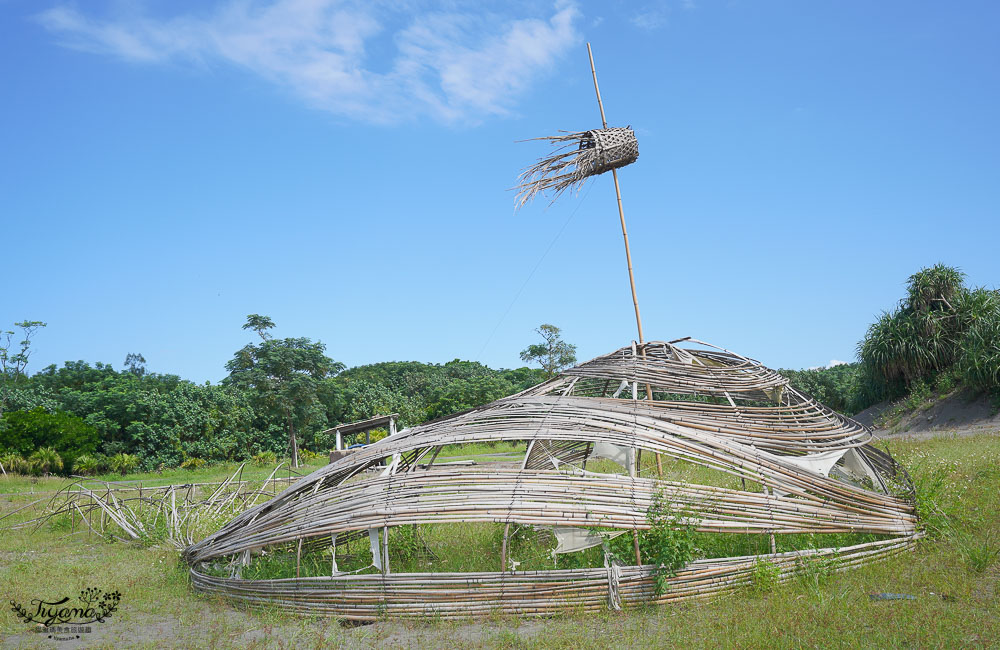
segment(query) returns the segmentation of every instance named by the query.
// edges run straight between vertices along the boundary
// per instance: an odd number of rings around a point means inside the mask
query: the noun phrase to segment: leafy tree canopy
[[[251,392],[259,413],[269,413],[283,419],[288,436],[288,449],[294,466],[298,467],[298,438],[295,433],[315,423],[326,425],[325,413],[319,407],[319,392],[322,379],[341,371],[344,366],[326,356],[324,344],[303,337],[295,338],[275,339],[266,331],[275,326],[269,317],[251,314],[242,328],[256,331],[262,340],[258,345],[253,343],[243,346],[225,366],[230,373],[224,383]]]
[[[561,340],[561,329],[551,324],[542,324],[535,330],[543,339],[541,343],[530,345],[520,353],[520,358],[526,362],[536,362],[540,364],[547,377],[552,377],[562,369],[576,364],[576,346]]]

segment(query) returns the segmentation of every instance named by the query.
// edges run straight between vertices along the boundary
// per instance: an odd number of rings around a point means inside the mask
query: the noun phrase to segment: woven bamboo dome
[[[909,477],[886,452],[873,447],[871,431],[793,389],[786,378],[749,358],[689,338],[670,342],[635,343],[567,370],[540,385],[490,404],[400,432],[308,475],[271,500],[241,514],[212,535],[184,550],[195,588],[249,603],[267,603],[303,613],[321,613],[368,621],[382,615],[459,617],[491,612],[520,615],[544,615],[569,608],[589,610],[704,597],[748,585],[759,561],[771,562],[784,580],[803,568],[803,558],[823,558],[841,570],[906,550],[919,536]],[[694,560],[676,572],[661,594],[654,588],[656,567],[647,564],[517,572],[506,565],[506,538],[496,551],[498,571],[469,573],[396,573],[391,570],[384,531],[402,526],[455,522],[486,522],[541,527],[554,532],[563,553],[602,543],[604,535],[649,529],[646,513],[657,492],[702,533],[740,533],[770,537],[795,534],[868,533],[879,538],[845,547]],[[321,546],[333,549],[330,576],[243,580],[240,569],[267,549],[307,549]],[[498,468],[434,464],[444,445],[501,440],[527,443],[521,467]],[[682,482],[636,472],[643,454],[709,468],[734,478],[737,488]],[[336,548],[344,539],[369,538],[374,573],[338,572]],[[588,471],[598,457],[622,464],[625,474]]]

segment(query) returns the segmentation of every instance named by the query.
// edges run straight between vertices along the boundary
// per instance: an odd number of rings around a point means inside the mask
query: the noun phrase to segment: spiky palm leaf
[[[57,451],[51,447],[41,447],[30,455],[28,460],[32,468],[46,476],[51,473],[61,471],[63,467],[63,462],[61,457]]]
[[[91,455],[83,454],[75,459],[73,466],[73,471],[77,474],[87,476],[93,475],[98,473],[100,469],[100,463],[98,459]]]

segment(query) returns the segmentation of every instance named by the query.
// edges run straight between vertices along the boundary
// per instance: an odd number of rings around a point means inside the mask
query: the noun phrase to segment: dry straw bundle
[[[516,205],[518,209],[531,201],[539,194],[552,194],[552,203],[570,188],[579,190],[587,179],[630,164],[636,161],[639,154],[637,140],[631,127],[614,127],[532,139],[547,141],[556,148],[552,155],[541,159],[521,172],[518,179]]]

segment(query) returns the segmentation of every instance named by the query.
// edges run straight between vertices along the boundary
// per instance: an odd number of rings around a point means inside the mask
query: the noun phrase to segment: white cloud
[[[816,366],[808,367],[807,370],[816,370],[833,368],[833,367],[841,365],[846,365],[850,363],[845,361],[833,359],[827,365],[823,366]]]
[[[672,11],[676,6],[685,11],[690,11],[697,8],[696,0],[680,0],[672,3],[668,0],[654,0],[641,6],[629,19],[632,24],[638,28],[651,31],[661,28],[668,23]]]
[[[122,14],[107,18],[93,18],[69,6],[58,6],[39,15],[38,20],[68,47],[146,64],[179,63],[203,65],[222,63],[242,68],[291,91],[312,106],[366,122],[397,122],[425,115],[447,122],[466,121],[510,112],[516,98],[580,39],[574,26],[579,14],[576,5],[560,0],[545,17],[519,17],[485,11],[476,4],[451,3],[449,11],[425,11],[418,1],[402,11],[399,4],[342,0],[276,0],[266,3],[249,0],[228,0],[209,13],[157,18],[141,14]]]
[[[645,5],[630,18],[630,22],[635,26],[647,30],[654,30],[666,24],[670,13],[670,9],[665,0],[658,0],[658,1]]]

